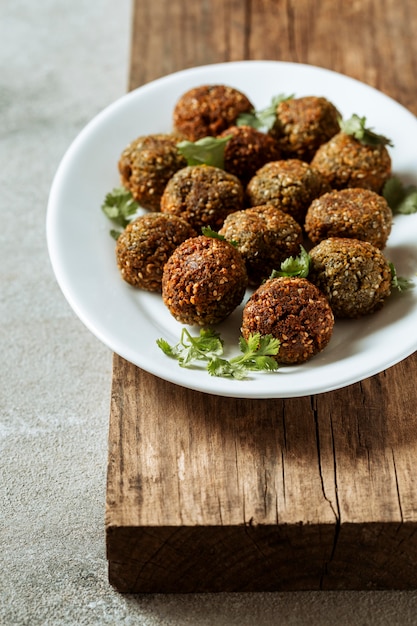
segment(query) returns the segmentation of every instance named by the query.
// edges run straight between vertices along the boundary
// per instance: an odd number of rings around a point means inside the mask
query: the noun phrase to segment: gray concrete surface
[[[0,5],[0,151],[1,207],[0,320],[1,361],[0,394],[0,618],[1,626],[38,625],[242,625],[373,625],[417,624],[417,592],[231,594],[176,596],[121,596],[108,586],[104,543],[104,507],[111,364],[111,353],[85,329],[69,308],[56,283],[49,262],[45,238],[45,217],[49,188],[60,159],[75,135],[96,113],[126,92],[130,26],[130,0],[57,1],[3,0]]]

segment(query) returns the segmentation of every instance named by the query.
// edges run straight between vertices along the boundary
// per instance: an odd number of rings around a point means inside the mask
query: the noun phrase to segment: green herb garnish
[[[106,216],[112,221],[123,228],[126,227],[131,220],[132,216],[137,212],[139,205],[134,199],[130,191],[123,187],[115,188],[105,196],[105,199],[101,207]],[[120,230],[113,229],[109,232],[113,238],[117,239],[121,232]]]
[[[218,333],[211,329],[201,329],[199,337],[192,337],[187,329],[183,327],[180,340],[176,345],[171,345],[165,340],[161,338],[157,340],[157,344],[166,355],[177,360],[181,367],[189,367],[196,361],[201,360],[206,361],[223,354],[223,342]]]
[[[390,261],[389,265],[391,272],[391,286],[401,292],[414,288],[414,282],[411,280],[404,277],[398,276],[395,266]]]
[[[182,141],[177,144],[178,151],[184,156],[189,166],[194,165],[208,165],[222,169],[224,169],[224,151],[226,144],[230,139],[231,135],[223,138],[205,137],[193,142],[186,140]]]
[[[201,229],[202,234],[205,236],[218,239],[224,241],[226,241],[225,237],[214,230],[209,226],[203,226]]]
[[[193,337],[187,329],[183,327],[180,340],[177,344],[171,345],[164,339],[157,339],[157,345],[166,355],[177,360],[181,367],[192,367],[202,361],[206,363],[206,369],[210,375],[241,380],[246,379],[248,371],[273,371],[278,369],[278,364],[274,356],[278,354],[280,344],[279,340],[269,335],[262,336],[258,333],[251,335],[248,340],[240,336],[239,345],[242,354],[229,360],[222,358],[223,352],[223,341],[218,333],[212,329],[201,329],[199,336]]]
[[[353,114],[351,118],[345,121],[340,118],[339,123],[342,132],[352,136],[363,144],[372,146],[381,145],[386,145],[393,146],[391,140],[384,136],[376,133],[370,128],[366,128],[366,117],[360,117],[356,114]]]
[[[118,229],[110,229],[109,233],[112,238],[117,241],[117,240],[123,231]]]
[[[222,235],[218,232],[214,230],[209,226],[203,226],[201,229],[202,234],[205,236],[221,240],[222,241],[226,241],[232,245],[236,247],[237,247],[238,243],[234,240],[228,240]]]
[[[276,119],[276,109],[280,102],[294,98],[294,94],[287,96],[284,94],[280,94],[273,97],[269,106],[263,109],[240,114],[237,120],[237,125],[240,126],[247,125],[259,130],[263,129],[270,130],[274,124]]]
[[[280,266],[280,270],[275,270],[271,273],[270,278],[285,277],[299,277],[306,278],[309,273],[311,260],[310,256],[303,246],[300,246],[301,250],[300,254],[296,257],[289,257],[282,262]]]
[[[413,185],[405,186],[398,177],[393,176],[387,180],[383,188],[382,194],[390,207],[395,214],[411,214],[417,212],[417,186]]]

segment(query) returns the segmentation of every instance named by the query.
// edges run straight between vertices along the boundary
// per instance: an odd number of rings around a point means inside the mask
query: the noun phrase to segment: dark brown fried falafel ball
[[[244,186],[246,185],[259,168],[268,162],[277,160],[281,158],[281,154],[276,141],[270,136],[250,126],[243,125],[241,126],[232,126],[219,135],[221,138],[230,137],[225,146],[224,153],[224,169],[238,177]]]
[[[224,85],[203,85],[191,89],[181,96],[174,107],[173,116],[173,122],[174,130],[184,138],[193,141],[209,136],[217,136],[224,130],[234,124],[241,113],[252,111],[254,107],[248,98],[242,93],[233,87]]]
[[[219,232],[230,242],[235,242],[237,249],[241,252],[246,264],[250,284],[259,285],[263,279],[268,278],[274,269],[279,269],[282,262],[289,257],[298,255],[303,238],[301,226],[290,215],[271,205],[264,205],[235,212],[228,216]]]
[[[315,244],[330,237],[352,238],[370,242],[375,246],[381,249],[385,246],[392,227],[392,212],[385,198],[370,190],[361,188],[347,188],[340,190],[333,190],[313,201],[307,212],[305,222],[305,230],[310,240]]]
[[[324,97],[310,96],[291,98],[281,101],[277,106],[275,123],[269,131],[270,135],[276,139],[281,150],[283,158],[297,158],[306,161],[310,161],[319,147],[340,131],[339,120],[341,116],[336,107]]]
[[[336,318],[359,318],[379,310],[383,305],[386,298],[390,295],[392,278],[390,266],[380,250],[368,242],[345,238],[330,238],[322,241],[310,251],[311,262],[309,278],[327,297]]]
[[[307,163],[298,159],[288,159],[268,163],[258,170],[247,185],[246,193],[250,206],[256,206],[266,204],[272,204],[290,215],[300,224],[304,224],[305,214],[312,201],[331,189],[318,171],[313,168]]]
[[[148,291],[161,291],[162,275],[164,266],[169,257],[178,245],[188,238],[196,236],[196,232],[189,224],[179,217],[156,212],[144,215],[137,218],[127,226],[117,239],[116,248],[116,259],[122,278],[131,285]]]
[[[177,247],[165,265],[162,282],[162,296],[165,304],[175,319],[183,324],[204,326],[218,323],[228,317],[241,302],[244,296],[247,285],[247,276],[245,264],[242,257],[236,248],[227,241],[202,235],[187,240]]]
[[[130,143],[121,154],[118,164],[122,184],[131,192],[135,200],[144,208],[151,210],[158,211],[160,207],[160,199],[167,182],[175,172],[187,164],[186,160],[179,152],[177,148],[178,138],[173,135],[161,134],[154,134],[139,137]]]
[[[185,167],[174,174],[168,182],[161,199],[161,212],[179,215],[188,222],[199,232],[202,226],[210,226],[214,231],[221,227],[227,215],[235,211],[242,209],[244,192],[242,185],[237,177],[219,168],[206,165],[196,165]]]
[[[333,313],[325,296],[308,279],[295,277],[270,278],[258,288],[248,301],[244,308],[241,332],[246,340],[250,335],[258,332],[262,335],[270,334],[280,341],[280,348],[276,358],[278,362],[285,364],[299,364],[306,361],[324,349],[330,340],[334,325]]]
[[[384,144],[372,145],[367,145],[350,135],[340,132],[319,148],[311,161],[311,165],[317,169],[327,181],[332,188],[339,189],[350,187],[356,187],[367,188],[380,193],[386,180],[391,176],[391,158],[387,148]]]

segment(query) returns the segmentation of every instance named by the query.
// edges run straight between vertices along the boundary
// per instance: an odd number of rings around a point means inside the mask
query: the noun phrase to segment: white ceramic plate
[[[147,371],[181,386],[223,396],[255,398],[295,397],[335,390],[378,373],[405,358],[417,349],[417,289],[392,295],[380,312],[360,320],[337,322],[331,341],[323,352],[302,366],[282,367],[275,373],[252,374],[249,380],[238,381],[212,377],[204,370],[182,369],[156,346],[156,338],[163,337],[173,344],[178,341],[182,327],[172,317],[163,304],[160,296],[132,289],[120,278],[115,260],[114,241],[109,235],[110,224],[100,208],[106,193],[119,184],[117,162],[123,148],[139,135],[170,131],[172,111],[177,99],[189,88],[207,83],[228,84],[245,92],[257,109],[267,106],[275,94],[323,95],[332,101],[346,119],[354,113],[367,118],[367,124],[394,142],[391,152],[394,173],[407,183],[417,184],[417,120],[413,115],[393,100],[372,88],[352,79],[327,70],[306,65],[268,61],[247,61],[199,67],[179,72],[152,82],[124,96],[95,117],[72,143],[59,166],[50,193],[47,217],[47,237],[50,256],[57,280],[68,302],[85,325],[114,352]],[[417,214],[396,217],[385,255],[394,263],[399,275],[413,277],[417,269]],[[241,311],[241,306],[219,329],[226,342],[227,357],[237,352]]]

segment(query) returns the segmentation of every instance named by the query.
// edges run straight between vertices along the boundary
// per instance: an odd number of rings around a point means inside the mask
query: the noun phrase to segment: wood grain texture
[[[221,0],[188,2],[184,0],[138,1],[134,2],[133,30],[131,56],[130,90],[156,78],[185,68],[212,63],[249,59],[270,59],[311,64],[331,69],[356,78],[383,91],[417,114],[415,79],[417,72],[417,42],[414,35],[417,27],[417,9],[413,0],[355,0],[347,2],[340,0]]]
[[[106,530],[110,582],[122,592],[155,592],[316,589],[417,588],[417,489],[413,477],[417,448],[417,353],[379,375],[341,390],[311,397],[280,400],[251,400],[227,399],[187,390],[158,379],[115,355],[110,418]],[[417,5],[410,0],[372,0],[344,2],[303,0],[225,0],[199,1],[135,0],[133,18],[130,89],[177,70],[198,65],[242,59],[273,59],[314,64],[341,72],[375,86],[417,114],[416,59]]]

